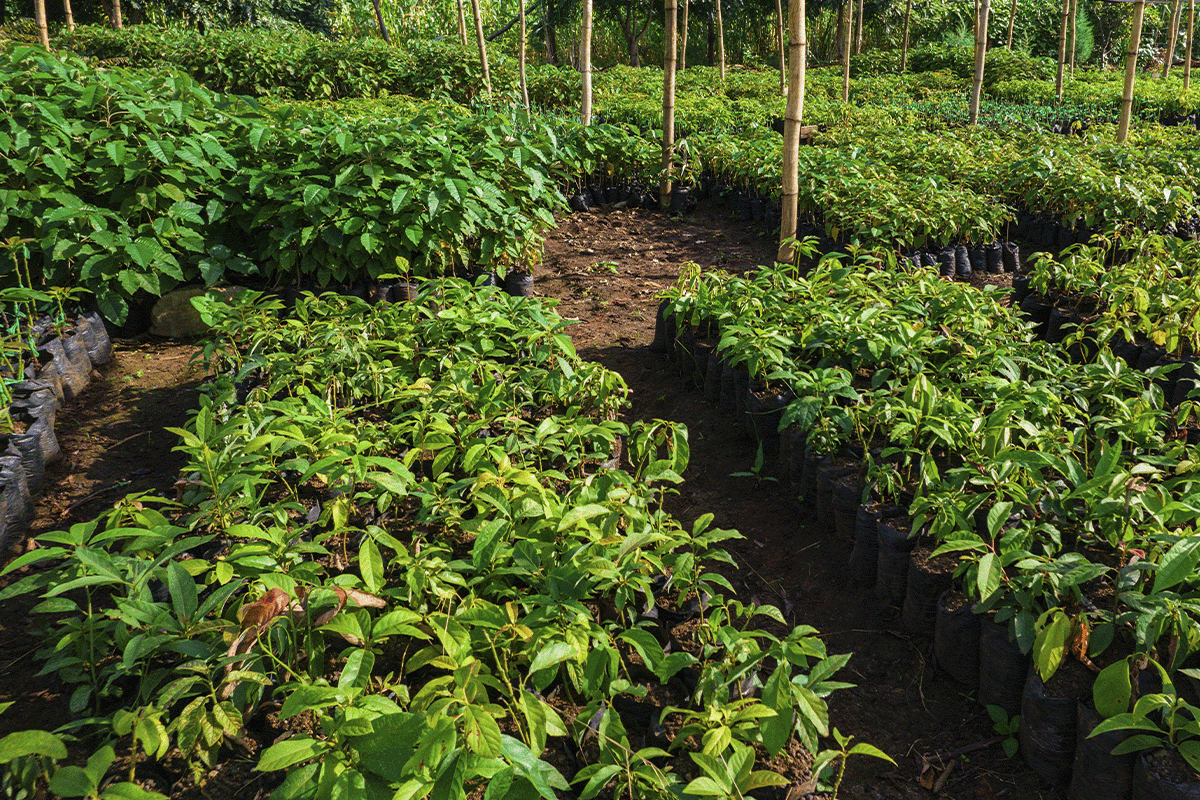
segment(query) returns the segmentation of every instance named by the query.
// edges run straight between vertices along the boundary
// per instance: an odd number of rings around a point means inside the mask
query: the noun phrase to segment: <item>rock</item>
[[[209,328],[201,319],[199,313],[190,301],[194,298],[202,296],[209,291],[216,291],[231,301],[241,287],[205,287],[193,286],[175,290],[166,294],[157,301],[152,309],[150,333],[156,336],[174,339],[182,339],[200,336],[208,332]]]

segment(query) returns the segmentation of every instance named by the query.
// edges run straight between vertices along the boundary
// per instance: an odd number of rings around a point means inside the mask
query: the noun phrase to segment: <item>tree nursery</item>
[[[9,798],[324,800],[836,800],[1151,800],[1200,797],[1200,92],[1192,88],[1194,0],[624,0],[75,0],[0,0],[0,795]]]

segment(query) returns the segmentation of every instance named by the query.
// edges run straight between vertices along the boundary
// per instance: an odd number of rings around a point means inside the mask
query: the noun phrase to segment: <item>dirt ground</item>
[[[711,511],[718,526],[739,529],[745,539],[728,547],[740,564],[734,582],[743,598],[778,605],[790,623],[816,626],[832,653],[855,653],[838,678],[858,685],[834,695],[830,702],[833,724],[845,733],[878,746],[894,758],[899,766],[864,758],[851,761],[840,797],[858,800],[947,797],[973,800],[1054,798],[1019,758],[1005,759],[986,712],[932,665],[928,643],[903,632],[896,614],[881,610],[870,592],[846,583],[849,547],[813,527],[811,510],[788,496],[772,478],[734,477],[751,469],[756,450],[734,422],[678,376],[666,356],[649,352],[659,292],[671,285],[686,262],[738,271],[771,260],[773,242],[705,204],[693,214],[678,221],[656,212],[618,210],[569,215],[547,238],[544,262],[535,272],[537,295],[560,299],[559,313],[581,320],[568,329],[581,355],[620,373],[633,391],[630,418],[661,418],[685,422],[690,432],[692,464],[669,509],[685,523]],[[149,338],[117,343],[117,354],[74,406],[60,413],[59,437],[66,457],[52,468],[31,529],[32,536],[91,518],[130,491],[169,493],[183,463],[165,426],[180,426],[195,403],[202,370],[190,364],[193,345],[154,341]],[[0,617],[0,701],[15,700],[18,704],[0,717],[0,733],[41,724],[54,728],[64,720],[64,703],[47,679],[35,676],[33,629],[24,616],[30,604],[16,604]]]

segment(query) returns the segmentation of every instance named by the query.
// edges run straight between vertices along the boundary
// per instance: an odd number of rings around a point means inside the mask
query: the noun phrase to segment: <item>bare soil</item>
[[[559,313],[581,320],[568,329],[581,355],[620,373],[632,390],[630,419],[662,418],[685,422],[690,432],[692,463],[668,509],[686,523],[711,511],[718,526],[738,529],[745,538],[728,547],[739,563],[732,576],[742,598],[777,605],[790,623],[816,626],[832,653],[855,653],[839,678],[857,685],[830,698],[832,723],[844,733],[877,746],[894,758],[898,766],[867,758],[852,759],[840,796],[858,800],[943,797],[979,800],[1008,797],[1032,800],[1055,797],[1019,759],[1005,759],[986,712],[933,666],[929,643],[903,633],[896,612],[878,607],[871,592],[846,584],[846,566],[851,546],[814,527],[812,509],[782,491],[769,462],[759,478],[733,476],[750,471],[756,452],[744,430],[678,376],[675,363],[649,350],[659,293],[673,283],[684,263],[738,271],[771,261],[775,250],[773,242],[705,205],[683,220],[648,211],[604,211],[568,216],[548,236],[543,264],[535,270],[536,295],[560,299]],[[202,371],[189,363],[195,346],[142,339],[117,343],[115,355],[78,402],[59,413],[59,437],[66,457],[52,468],[30,532],[32,536],[92,518],[129,492],[147,491],[169,497],[183,463],[167,426],[181,426],[195,403]],[[55,727],[67,718],[65,702],[48,679],[36,676],[34,628],[25,616],[31,604],[14,603],[0,618],[0,700],[18,703],[0,717],[0,733],[35,726]],[[225,773],[209,776],[205,797],[253,797],[261,792],[247,757],[234,757]],[[194,787],[175,786],[173,796],[198,796]],[[14,554],[29,546],[28,538],[12,548]],[[779,796],[804,797],[803,789]]]

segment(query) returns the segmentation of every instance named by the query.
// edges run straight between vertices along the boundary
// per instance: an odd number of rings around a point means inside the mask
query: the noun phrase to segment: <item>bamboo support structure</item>
[[[659,190],[661,204],[664,209],[669,208],[671,199],[675,132],[674,130],[677,32],[678,0],[664,0],[665,24],[664,49],[663,120],[662,165]]]
[[[849,103],[850,73],[850,60],[852,41],[854,0],[845,0],[844,5],[845,13],[843,23],[844,29],[842,41],[843,47],[842,60],[843,74],[842,103]]]
[[[1170,13],[1170,19],[1168,35],[1168,44],[1161,75],[1164,80],[1169,76],[1170,69],[1173,63],[1178,36],[1178,31],[1182,8],[1181,5],[1181,0],[1173,0]]]
[[[903,37],[901,61],[901,72],[907,71],[907,58],[909,47],[909,40],[910,24],[913,0],[907,0],[903,28]]]
[[[681,29],[679,39],[678,65],[677,69],[682,70],[686,69],[688,38],[688,28],[689,0],[682,0],[682,11],[680,23]]]
[[[1063,90],[1064,73],[1067,45],[1067,31],[1068,17],[1071,0],[1062,0],[1058,46],[1055,92],[1056,103],[1061,103]]]
[[[785,31],[785,22],[782,9],[782,0],[775,0],[778,42],[779,48],[778,54],[779,60],[780,78],[779,76],[781,94],[787,97],[789,76],[787,70],[785,53],[789,43],[785,37],[789,34]]]
[[[583,14],[581,31],[580,58],[582,74],[582,96],[581,123],[586,126],[591,124],[592,118],[592,42],[593,0],[583,0]]]
[[[1077,28],[1078,6],[1078,0],[1071,0],[1069,14],[1069,59],[1068,57],[1070,75],[1073,79],[1075,73],[1076,61]]]
[[[527,23],[524,0],[519,1],[519,34],[520,38],[518,54],[520,90],[524,107],[526,111],[530,110],[526,65],[527,65]]]
[[[74,31],[75,27],[72,8],[70,0],[63,0],[65,20],[68,31]],[[1,3],[4,0],[0,0]]]
[[[1189,0],[1188,22],[1186,31],[1187,41],[1185,49],[1185,59],[1183,83],[1183,87],[1186,92],[1190,88],[1190,84],[1192,61],[1192,46],[1194,30],[1195,14],[1195,0]]]
[[[465,16],[464,5],[463,0],[457,0],[456,5],[457,28],[461,46],[467,46],[467,36]]]
[[[479,0],[471,0],[472,10],[476,34],[477,45],[481,61],[482,75],[486,92],[490,99],[492,91],[487,51],[487,45],[483,27],[482,17]]]
[[[798,229],[798,168],[799,144],[804,104],[807,45],[805,0],[790,0],[788,20],[789,53],[788,94],[783,141],[782,204],[780,244],[777,254],[777,262],[795,264],[796,255],[793,243]]]
[[[35,21],[41,45],[47,49],[50,48],[45,0],[34,0],[34,11]]]
[[[722,0],[715,0],[717,35],[718,61],[720,79],[723,84],[726,77],[726,56],[722,4]]]
[[[974,125],[978,124],[982,87],[986,60],[988,19],[990,8],[990,0],[981,0],[979,14],[976,25],[974,75],[973,80],[969,116],[969,124]]]
[[[1013,39],[1015,22],[1015,18],[1017,10],[1017,0],[1012,0],[1010,8],[1010,14],[1007,31],[1006,44],[1006,48],[1011,50],[1013,43]]]
[[[1133,96],[1136,78],[1138,53],[1139,49],[1145,9],[1145,0],[1137,0],[1134,5],[1134,12],[1126,58],[1125,76],[1123,93],[1120,112],[1117,140],[1121,144],[1127,139],[1129,130]]]

